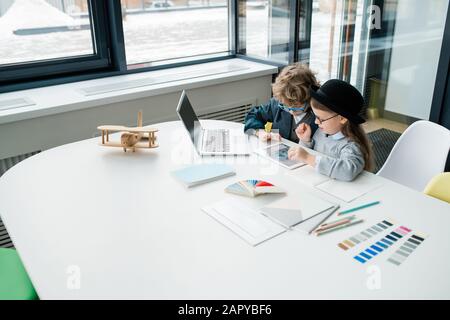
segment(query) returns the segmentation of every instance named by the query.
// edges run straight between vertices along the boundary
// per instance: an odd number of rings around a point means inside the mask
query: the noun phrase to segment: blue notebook
[[[174,171],[173,172],[174,176],[179,180],[189,187],[195,186],[201,184],[209,182],[234,175],[235,175],[235,171],[231,166],[222,164],[199,164],[190,166]]]

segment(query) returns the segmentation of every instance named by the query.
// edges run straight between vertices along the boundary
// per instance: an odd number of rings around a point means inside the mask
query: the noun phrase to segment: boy
[[[278,141],[282,137],[297,143],[299,140],[295,131],[300,124],[305,123],[311,126],[313,134],[318,127],[314,122],[315,118],[309,105],[310,95],[310,88],[318,85],[315,75],[307,66],[297,63],[288,66],[283,69],[272,86],[273,98],[266,104],[252,108],[246,116],[244,131],[248,134],[256,134],[261,140],[266,141],[273,139]],[[272,122],[272,130],[276,130],[280,133],[266,132],[264,129],[266,122]]]

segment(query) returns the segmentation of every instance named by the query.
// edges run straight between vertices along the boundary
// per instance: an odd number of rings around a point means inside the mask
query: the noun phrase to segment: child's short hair
[[[319,85],[314,73],[310,70],[308,66],[299,63],[295,63],[285,67],[280,73],[272,85],[273,96],[278,100],[285,100],[291,105],[297,105],[310,100],[309,88],[314,85],[317,86]]]

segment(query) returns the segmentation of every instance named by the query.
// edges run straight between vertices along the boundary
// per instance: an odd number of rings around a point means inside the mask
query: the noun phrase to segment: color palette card
[[[393,226],[396,223],[391,219],[386,219],[368,228],[353,236],[346,239],[338,244],[338,248],[339,247],[344,250],[347,250],[354,247],[359,244],[364,242],[369,239],[380,234]]]
[[[270,183],[266,181],[258,180],[245,180],[237,182],[225,188],[226,193],[227,192],[244,196],[253,197],[263,194],[272,193],[285,193],[285,190]]]
[[[396,243],[409,234],[412,230],[404,226],[400,226],[395,229],[378,241],[375,242],[368,246],[357,255],[353,258],[363,264],[379,255],[388,250]]]
[[[410,236],[394,254],[389,257],[387,261],[393,264],[398,266],[402,264],[422,243],[427,237],[426,235],[418,233],[414,233],[414,234]]]

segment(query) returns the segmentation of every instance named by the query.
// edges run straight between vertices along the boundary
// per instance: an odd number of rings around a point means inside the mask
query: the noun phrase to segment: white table
[[[253,154],[249,157],[231,157],[225,161],[233,164],[237,172],[236,176],[188,189],[171,176],[172,170],[201,159],[196,156],[180,121],[157,124],[160,148],[125,153],[120,149],[99,146],[99,137],[58,147],[38,154],[18,164],[0,178],[0,213],[41,299],[115,298],[184,299],[299,299],[330,298],[382,299],[399,298],[450,298],[450,205],[387,180],[383,186],[348,205],[293,178],[289,170],[276,166],[276,175],[272,174],[268,162]],[[297,230],[287,232],[256,247],[251,246],[202,211],[200,207],[228,197],[238,197],[222,191],[227,185],[244,178],[264,178],[289,190],[288,197],[306,189],[327,200],[349,206],[381,199],[381,204],[359,212],[367,220],[362,224],[320,237],[308,236]],[[414,230],[427,233],[430,237],[399,267],[385,261],[395,250],[391,250],[364,266],[353,259],[354,252],[344,252],[336,244],[387,217],[391,217]],[[261,205],[274,200],[270,196],[254,199],[253,205]],[[366,286],[374,277],[374,271],[381,287]],[[220,122],[232,128],[241,126],[237,124]],[[221,157],[203,161],[224,161]],[[204,121],[207,126],[215,125],[213,121]]]

